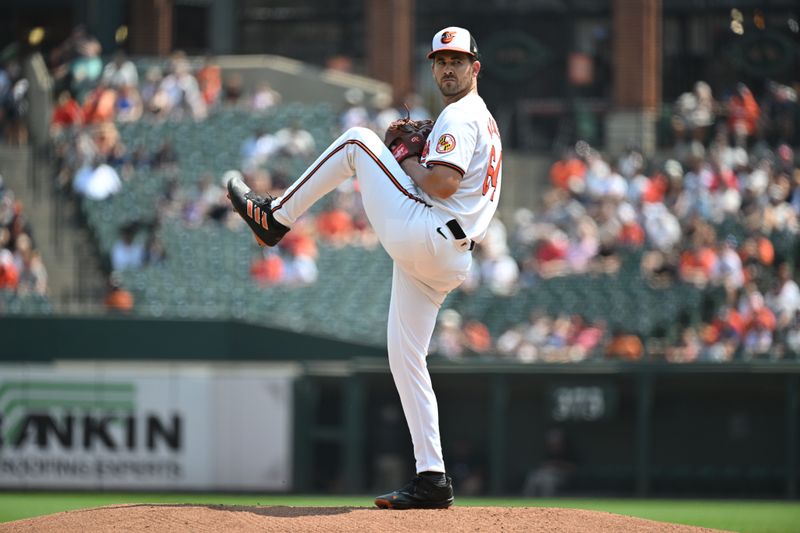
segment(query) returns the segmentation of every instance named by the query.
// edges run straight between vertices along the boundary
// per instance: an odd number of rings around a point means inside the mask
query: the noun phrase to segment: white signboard
[[[0,488],[136,488],[209,490],[214,489],[288,491],[291,487],[291,454],[292,390],[296,369],[286,365],[229,365],[86,363],[65,365],[0,365]]]

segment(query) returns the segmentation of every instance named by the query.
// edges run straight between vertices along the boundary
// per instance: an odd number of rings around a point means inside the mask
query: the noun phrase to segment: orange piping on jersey
[[[448,162],[440,161],[426,161],[426,165],[440,165],[448,167],[453,169],[460,173],[462,177],[464,176],[465,172],[465,171],[456,165],[453,164]]]
[[[293,195],[297,190],[305,184],[328,159],[344,148],[349,144],[354,144],[364,150],[373,160],[401,193],[407,197],[428,207],[433,207],[419,197],[412,194],[400,185],[396,179],[375,154],[372,153],[367,146],[360,141],[353,139],[346,141],[328,154],[320,163],[315,166],[297,186],[291,192],[284,196],[279,204],[271,209],[273,213],[282,207]]]

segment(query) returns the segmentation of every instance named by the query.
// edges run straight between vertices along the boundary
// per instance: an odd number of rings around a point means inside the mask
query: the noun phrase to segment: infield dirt
[[[418,510],[398,511],[356,507],[227,506],[221,505],[173,504],[131,504],[76,510],[0,524],[0,533],[33,532],[93,532],[126,531],[175,533],[182,532],[229,531],[376,532],[532,532],[585,533],[653,532],[686,533],[718,531],[705,528],[658,522],[604,512],[555,508],[454,507],[446,510]]]

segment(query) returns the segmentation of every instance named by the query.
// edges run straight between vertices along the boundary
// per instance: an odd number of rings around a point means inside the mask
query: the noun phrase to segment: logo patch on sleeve
[[[456,144],[455,138],[450,134],[442,134],[439,139],[436,146],[436,152],[441,153],[446,153],[450,152],[455,148]]]

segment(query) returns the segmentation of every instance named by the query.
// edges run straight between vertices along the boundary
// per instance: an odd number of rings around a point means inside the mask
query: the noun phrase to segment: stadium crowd
[[[800,112],[796,88],[773,82],[766,83],[759,98],[741,82],[717,99],[708,83],[700,81],[674,103],[669,124],[671,143],[649,160],[635,145],[612,157],[581,140],[566,149],[550,168],[549,185],[539,205],[517,210],[512,220],[494,222],[485,241],[477,248],[472,273],[459,290],[466,295],[486,286],[498,297],[511,297],[518,291],[558,277],[619,275],[624,262],[636,258],[639,276],[658,289],[691,283],[710,302],[699,321],[677,322],[667,338],[653,339],[608,327],[603,320],[574,315],[549,316],[538,311],[504,331],[493,332],[477,318],[449,308],[442,313],[431,350],[451,359],[494,354],[519,361],[576,361],[598,358],[639,359],[652,356],[671,362],[712,361],[788,357],[800,354],[800,290],[797,283],[798,237],[800,230],[800,171],[796,149],[800,142]],[[115,124],[138,121],[204,120],[218,109],[231,106],[259,114],[281,103],[282,97],[265,81],[248,93],[240,75],[225,75],[211,57],[196,63],[179,51],[158,64],[136,65],[119,51],[104,65],[98,41],[79,28],[48,57],[57,88],[51,130],[58,162],[57,184],[68,194],[100,201],[119,192],[140,169],[157,170],[168,177],[158,200],[158,220],[123,227],[109,257],[111,272],[161,263],[168,253],[153,230],[165,218],[179,219],[189,226],[216,223],[234,227],[242,222],[230,215],[224,189],[225,176],[202,175],[188,185],[177,179],[182,158],[168,139],[150,153],[140,146],[126,147]],[[259,252],[250,265],[251,278],[260,285],[305,285],[317,280],[317,242],[340,246],[374,246],[378,243],[366,219],[355,180],[346,182],[322,211],[305,218],[276,249]],[[310,160],[323,142],[295,123],[274,133],[260,128],[242,141],[240,169],[256,192],[278,193],[289,184],[290,177],[269,172],[267,163],[276,156]],[[368,103],[362,91],[348,90],[337,127],[369,126],[381,135],[388,123],[404,114],[380,95]],[[0,70],[3,136],[6,142],[24,143],[25,82],[11,63]],[[1,198],[4,258],[13,253],[21,267],[29,231],[9,237],[13,216],[25,220],[6,192]],[[413,119],[431,116],[414,94],[404,103]],[[35,290],[46,286],[46,275],[41,274]],[[136,238],[142,227],[148,231],[145,239]]]
[[[508,297],[521,287],[535,287],[540,280],[563,276],[617,274],[625,256],[639,258],[640,275],[656,288],[688,282],[712,298],[713,310],[698,323],[677,324],[670,340],[643,339],[626,332],[609,332],[603,322],[588,323],[581,316],[531,316],[528,321],[475,345],[475,322],[444,314],[437,333],[438,351],[449,358],[492,353],[525,361],[572,361],[600,357],[642,358],[645,354],[673,362],[748,360],[758,358],[780,359],[800,354],[800,295],[795,268],[800,257],[800,169],[793,145],[797,146],[799,109],[796,90],[770,81],[762,102],[758,103],[749,88],[740,83],[724,101],[716,102],[707,83],[698,82],[691,93],[682,95],[674,107],[672,125],[674,144],[663,151],[669,156],[662,164],[645,158],[635,146],[611,159],[581,140],[563,153],[550,169],[550,186],[539,209],[521,209],[516,213],[509,232],[499,221],[479,248],[473,276],[461,290],[472,290],[483,282],[499,295]]]
[[[122,141],[117,125],[135,121],[157,122],[188,120],[201,121],[220,108],[234,108],[262,114],[281,102],[282,96],[264,80],[250,92],[245,90],[241,76],[231,73],[223,79],[221,68],[209,57],[195,68],[183,52],[175,52],[161,65],[150,65],[140,79],[140,69],[120,51],[103,66],[97,41],[79,29],[50,55],[58,94],[52,120],[51,132],[58,160],[57,185],[70,195],[101,201],[119,192],[138,171],[149,170],[176,177],[181,171],[180,155],[168,139],[151,154],[139,146],[129,147]],[[378,243],[367,221],[355,183],[342,186],[329,206],[310,217],[279,246],[255,257],[250,267],[253,279],[263,285],[293,285],[313,283],[316,278],[316,240],[338,246],[353,245],[374,246]],[[179,219],[191,227],[210,221],[231,226],[241,225],[241,220],[230,215],[224,189],[225,176],[205,174],[188,186],[177,179],[168,179],[158,201],[157,220],[123,227],[109,259],[111,272],[148,265],[163,258],[165,251],[152,232],[164,218]],[[242,141],[240,170],[255,192],[278,194],[290,183],[290,177],[268,170],[270,159],[287,158],[311,162],[319,142],[297,122],[277,131],[269,131],[266,117],[264,126]],[[356,125],[375,127],[377,117],[386,122],[400,115],[384,99],[373,102],[381,108],[374,110],[363,107],[364,93],[356,89],[348,92],[340,123],[345,127]],[[151,232],[144,240],[140,235],[142,227]],[[414,104],[414,115],[425,112]],[[148,248],[157,247],[155,256]]]
[[[31,295],[45,297],[48,291],[47,272],[33,237],[34,233],[23,204],[0,175],[0,314],[9,298],[24,298]],[[14,57],[9,57],[0,62],[0,143],[15,146],[27,144],[28,134],[25,120],[28,107],[27,94],[28,82],[22,74],[21,63]]]
[[[46,296],[48,288],[47,272],[33,238],[33,231],[29,222],[22,202],[17,199],[10,188],[6,187],[2,176],[0,176],[0,296],[25,297],[31,295]],[[0,313],[2,313],[4,298],[0,298]]]

